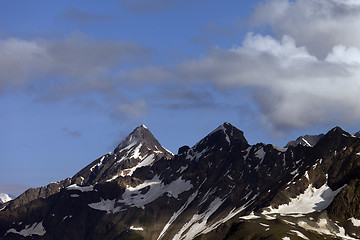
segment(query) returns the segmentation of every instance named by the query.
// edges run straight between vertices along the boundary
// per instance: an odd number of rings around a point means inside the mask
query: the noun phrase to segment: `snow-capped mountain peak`
[[[116,153],[126,148],[130,148],[135,145],[141,143],[149,143],[151,144],[160,145],[145,125],[142,125],[138,127],[130,134],[115,148],[114,153]]]
[[[151,165],[162,158],[170,158],[174,155],[162,146],[145,125],[141,125],[133,130],[115,149],[111,154],[107,154],[101,157],[90,164],[72,178],[81,179],[77,183],[86,185],[101,181],[112,181],[117,179],[118,177],[131,176],[138,168]]]

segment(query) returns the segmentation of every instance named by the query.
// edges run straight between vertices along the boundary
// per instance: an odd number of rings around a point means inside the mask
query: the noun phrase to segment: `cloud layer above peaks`
[[[182,63],[177,68],[177,74],[189,81],[196,81],[207,80],[222,88],[236,88],[249,87],[253,97],[261,110],[262,121],[277,129],[303,128],[314,124],[342,121],[350,122],[360,119],[359,95],[360,91],[360,52],[358,48],[341,45],[334,46],[324,59],[319,58],[309,52],[305,46],[297,46],[294,38],[288,35],[284,35],[281,40],[268,36],[248,34],[241,46],[228,49],[214,49],[206,56],[201,59]]]
[[[238,91],[245,88],[251,93],[252,99],[259,110],[259,120],[270,129],[281,132],[288,130],[310,127],[322,124],[334,125],[341,124],[354,124],[360,120],[360,57],[360,6],[359,1],[319,0],[269,0],[261,3],[256,7],[247,22],[252,26],[254,32],[247,33],[243,41],[228,49],[217,47],[210,48],[207,53],[196,59],[188,60],[171,66],[142,69],[137,69],[123,76],[140,81],[142,75],[149,79],[165,78],[170,81],[192,83],[207,83],[216,86],[219,90],[226,89],[233,91]]]
[[[360,47],[360,32],[358,31],[360,24],[360,20],[359,16],[360,10],[360,2],[355,0],[297,0],[293,1],[285,0],[267,0],[257,6],[249,22],[254,26],[267,26],[274,33],[276,37],[280,37],[285,34],[293,37],[299,45],[306,46],[313,55],[325,57],[334,46],[342,44],[348,47]]]
[[[256,5],[249,17],[244,22],[248,31],[239,39],[234,33],[240,27],[222,27],[218,22],[208,23],[201,28],[212,28],[226,29],[230,34],[222,34],[234,45],[215,45],[205,35],[188,38],[189,42],[197,37],[207,41],[205,51],[175,60],[161,54],[171,55],[170,50],[163,50],[160,45],[147,47],[133,41],[111,40],[97,40],[79,32],[67,35],[62,39],[42,39],[8,38],[0,40],[0,93],[9,89],[33,88],[46,93],[51,97],[61,99],[65,96],[94,93],[104,96],[114,115],[140,118],[146,115],[150,108],[161,108],[165,111],[170,106],[182,106],[205,109],[211,106],[220,106],[218,99],[223,94],[223,100],[234,108],[249,100],[255,107],[256,120],[273,130],[282,131],[310,127],[321,124],[338,125],[359,122],[360,115],[360,2],[353,0],[266,0]],[[165,0],[149,1],[122,1],[120,5],[125,9],[142,20],[156,12],[166,15],[167,11],[175,11],[178,7],[174,1]],[[103,22],[117,19],[104,14],[92,14],[69,7],[60,17],[72,20],[78,20],[85,26],[95,21]],[[238,94],[246,89],[251,99],[241,96],[236,103],[227,99],[227,93]],[[209,103],[198,98],[183,98],[175,96],[187,96],[189,92],[198,96],[207,96],[214,103]],[[158,61],[149,61],[153,48]],[[153,29],[147,37],[152,38],[158,33]],[[168,43],[163,36],[156,38]],[[203,86],[212,86],[208,89],[204,90]]]

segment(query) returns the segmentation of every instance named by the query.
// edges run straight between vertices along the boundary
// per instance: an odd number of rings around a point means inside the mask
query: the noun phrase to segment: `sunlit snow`
[[[307,237],[302,233],[296,230],[290,230],[290,232],[292,232],[296,234],[297,236],[306,240],[309,240],[309,238]]]
[[[360,220],[358,219],[352,218],[348,219],[351,220],[352,224],[356,227],[360,227]]]
[[[88,204],[88,206],[94,209],[102,211],[106,211],[108,215],[109,214],[112,213],[116,213],[120,211],[121,210],[121,206],[115,207],[115,203],[116,201],[115,199],[111,200],[107,199],[108,200],[101,199],[101,201],[99,202]]]
[[[9,195],[4,193],[0,193],[0,204],[3,203],[5,203],[12,200],[12,199]]]
[[[148,156],[143,160],[135,166],[129,169],[125,169],[125,171],[130,171],[126,173],[125,176],[130,176],[134,173],[136,169],[142,167],[147,166],[151,164],[152,164],[155,159],[155,155],[153,154],[152,154]]]
[[[248,215],[246,216],[239,217],[240,219],[249,220],[254,219],[258,219],[261,217],[256,215],[255,216],[254,212],[252,212]]]
[[[187,191],[193,187],[189,180],[186,181],[181,178],[179,178],[167,185],[161,182],[158,175],[155,175],[152,180],[148,180],[141,184],[135,187],[128,187],[122,196],[123,199],[117,201],[124,204],[132,207],[137,207],[139,208],[153,201],[164,194],[164,193],[168,193],[175,198],[179,198],[177,196],[183,192]],[[147,187],[151,188],[144,194],[139,191]]]
[[[304,214],[323,210],[330,205],[334,198],[341,190],[344,186],[334,191],[325,183],[324,185],[317,189],[311,183],[308,187],[303,193],[299,195],[295,198],[291,199],[290,203],[281,205],[276,209],[269,206],[270,210],[265,210],[262,214],[274,214],[272,213],[287,214],[302,213]]]
[[[79,186],[75,184],[71,185],[65,188],[68,190],[78,190],[82,192],[87,192],[94,191],[94,186],[90,185],[91,186]]]
[[[307,145],[305,146],[312,147],[312,145],[304,138],[302,138],[302,141]]]
[[[355,240],[357,240],[347,235],[346,236],[345,229],[341,227],[340,227],[335,223],[329,224],[328,219],[322,218],[321,217],[316,223],[314,227],[312,223],[311,225],[304,221],[299,221],[297,225],[307,230],[314,231],[323,234],[331,235],[342,238],[342,239]],[[335,225],[338,229],[335,231],[331,225]]]
[[[93,165],[90,169],[90,171],[93,171],[97,166],[98,170],[103,164],[103,161],[105,157],[106,156],[102,156],[99,162],[99,163]]]
[[[213,202],[209,205],[208,209],[204,212],[199,214],[194,214],[191,219],[187,222],[173,238],[173,240],[188,240],[193,239],[198,235],[201,233],[205,233],[208,228],[206,224],[209,218],[222,204],[225,200],[226,199],[215,198]]]
[[[197,196],[198,192],[198,190],[191,195],[183,206],[176,212],[175,212],[164,227],[157,239],[157,240],[161,239],[167,230],[170,226],[177,218],[188,206],[195,198]]]
[[[136,227],[132,226],[131,225],[130,230],[139,231],[143,231],[143,228],[141,227]]]

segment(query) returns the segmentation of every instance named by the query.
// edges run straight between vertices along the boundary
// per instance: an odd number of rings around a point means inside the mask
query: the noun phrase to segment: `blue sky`
[[[110,151],[138,125],[145,124],[165,148],[175,152],[183,145],[193,145],[223,122],[229,122],[243,131],[250,144],[260,142],[271,143],[281,146],[303,134],[315,134],[326,132],[337,124],[352,133],[360,130],[360,31],[360,4],[353,0],[303,0],[225,1],[121,0],[97,1],[24,1],[4,0],[0,12],[0,183],[0,191],[17,195],[27,188],[40,186],[69,177],[98,157]]]

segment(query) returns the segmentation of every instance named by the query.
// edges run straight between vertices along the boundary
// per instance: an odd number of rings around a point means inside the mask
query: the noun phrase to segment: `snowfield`
[[[310,213],[316,211],[321,211],[328,207],[335,197],[341,190],[345,185],[334,191],[326,183],[318,189],[311,184],[310,184],[303,194],[298,195],[297,197],[292,199],[288,204],[279,205],[277,209],[270,207],[269,206],[269,210],[264,210],[262,214],[305,214]]]
[[[12,233],[24,236],[25,237],[35,235],[43,236],[46,232],[42,224],[42,222],[38,222],[40,223],[35,223],[32,225],[28,225],[23,229],[20,231],[18,231],[13,228],[9,229],[5,234]]]

